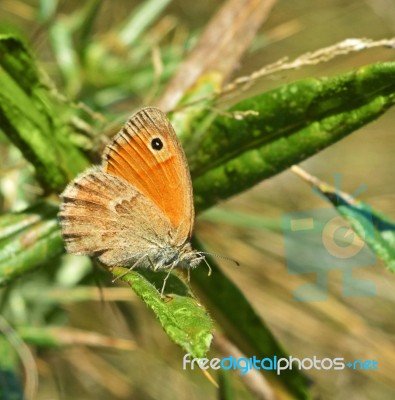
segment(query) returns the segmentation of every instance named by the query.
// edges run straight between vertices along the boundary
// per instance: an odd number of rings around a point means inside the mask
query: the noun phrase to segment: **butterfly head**
[[[178,262],[177,266],[180,268],[193,268],[197,267],[204,258],[204,256],[202,255],[197,251],[192,248],[190,243],[186,241],[180,248],[178,254]]]

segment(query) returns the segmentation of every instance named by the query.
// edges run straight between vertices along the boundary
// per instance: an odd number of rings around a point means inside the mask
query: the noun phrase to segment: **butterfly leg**
[[[208,275],[209,277],[212,273],[212,269],[210,265],[204,256],[202,258],[206,265],[207,265],[209,272],[208,271]]]
[[[173,263],[170,268],[163,282],[163,283],[161,291],[161,295],[162,299],[164,296],[163,293],[164,295],[164,291],[166,284],[166,283],[171,273],[175,267],[176,265],[176,263]]]
[[[115,282],[123,277],[135,268],[143,259],[147,257],[150,263],[152,264],[152,263],[148,255],[146,254],[145,254],[136,261],[131,267],[127,269],[127,271],[119,276],[118,276],[112,280],[112,283],[116,283]]]
[[[150,260],[150,264],[151,264],[153,270],[156,272],[160,269],[160,264],[154,265],[150,259],[148,260]]]

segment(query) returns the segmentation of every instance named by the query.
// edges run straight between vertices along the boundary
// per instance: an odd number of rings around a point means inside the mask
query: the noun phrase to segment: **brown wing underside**
[[[171,227],[170,222],[164,217],[162,212],[145,197],[125,181],[111,175],[102,172],[97,166],[77,177],[75,181],[69,184],[62,194],[62,203],[59,215],[62,228],[62,233],[69,253],[84,255],[96,256],[105,264],[110,266],[115,265],[131,266],[140,258],[145,255],[156,254],[157,249],[166,245],[168,231]]]
[[[185,155],[172,126],[163,112],[155,108],[145,108],[130,118],[126,124],[116,136],[113,141],[105,150],[103,156],[103,168],[105,172],[124,179],[158,206],[169,219],[176,230],[178,239],[190,237],[193,226],[194,214],[191,179]],[[155,149],[152,141],[158,138],[164,147]]]

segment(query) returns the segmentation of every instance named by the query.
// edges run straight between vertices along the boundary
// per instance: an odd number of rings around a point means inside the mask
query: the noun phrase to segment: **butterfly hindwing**
[[[115,265],[131,266],[143,256],[156,252],[157,248],[165,246],[168,233],[171,228],[171,223],[157,207],[147,198],[122,179],[102,172],[99,167],[94,167],[81,175],[68,185],[66,189],[62,194],[62,203],[59,215],[67,251],[75,254],[96,256],[105,264],[110,266]]]

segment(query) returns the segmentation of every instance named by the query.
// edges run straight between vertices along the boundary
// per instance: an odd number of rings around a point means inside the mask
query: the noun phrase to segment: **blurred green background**
[[[290,354],[295,357],[373,359],[379,362],[379,371],[309,371],[315,396],[321,399],[395,399],[395,345],[394,332],[395,278],[378,260],[375,265],[355,270],[355,277],[375,282],[377,296],[348,298],[342,296],[342,274],[331,271],[328,301],[313,303],[295,302],[292,291],[303,283],[314,281],[314,276],[288,274],[284,257],[284,239],[280,229],[281,219],[285,213],[327,207],[327,203],[291,172],[287,171],[216,207],[227,213],[202,215],[197,219],[196,233],[212,252],[240,260],[241,267],[219,260],[224,271],[238,285]],[[170,342],[144,304],[123,287],[102,288],[102,299],[94,281],[103,280],[107,286],[111,278],[100,271],[92,275],[89,260],[65,255],[61,264],[57,260],[46,266],[60,286],[50,294],[61,299],[61,305],[46,318],[60,322],[68,320],[66,325],[129,340],[104,349],[74,345],[60,349],[41,350],[35,356],[40,380],[38,398],[155,399],[197,399],[216,398],[216,388],[198,371],[182,371],[182,350]],[[154,101],[207,22],[222,2],[179,0],[170,1],[143,39],[138,38],[125,57],[125,65],[119,65],[100,49],[100,44],[109,43],[114,53],[124,54],[115,34],[141,2],[103,0],[95,18],[86,67],[82,72],[73,63],[72,54],[56,53],[56,49],[67,48],[67,37],[62,35],[62,23],[73,24],[72,15],[83,7],[78,1],[14,1],[0,0],[0,32],[18,32],[29,43],[41,65],[63,94],[86,103],[109,121],[122,121],[137,108]],[[293,58],[348,38],[365,37],[378,40],[395,36],[395,0],[313,1],[297,0],[292,2],[278,1],[233,76],[246,75],[285,56]],[[368,187],[359,198],[395,220],[394,160],[395,140],[393,133],[395,114],[391,109],[384,116],[301,164],[303,168],[324,181],[334,184],[334,174],[339,173],[343,176],[342,190],[352,194],[362,183]],[[259,80],[249,92],[259,93],[304,77],[332,75],[374,62],[394,60],[395,49],[378,48],[335,58],[329,62],[280,73]],[[29,197],[34,198],[40,190],[31,178],[31,172],[17,150],[2,140],[0,144],[0,176],[2,211],[22,209]],[[26,292],[22,294],[37,301],[40,294],[38,281],[49,277],[35,277],[29,289],[29,275],[18,283]],[[29,304],[13,293],[9,300],[20,319],[30,314]],[[93,289],[81,291],[82,301],[76,301],[68,290],[82,276]],[[254,398],[235,375],[232,381],[238,399]],[[234,222],[239,212],[249,215],[254,221]],[[51,309],[51,301],[47,292],[41,307]],[[78,31],[76,43],[83,48],[84,33]],[[153,49],[162,50],[160,64]],[[277,398],[289,398],[278,389]],[[62,56],[64,70],[59,70],[59,60]],[[134,26],[123,31],[127,35],[134,31]],[[130,65],[138,66],[130,77]],[[50,18],[52,7],[58,9]]]

